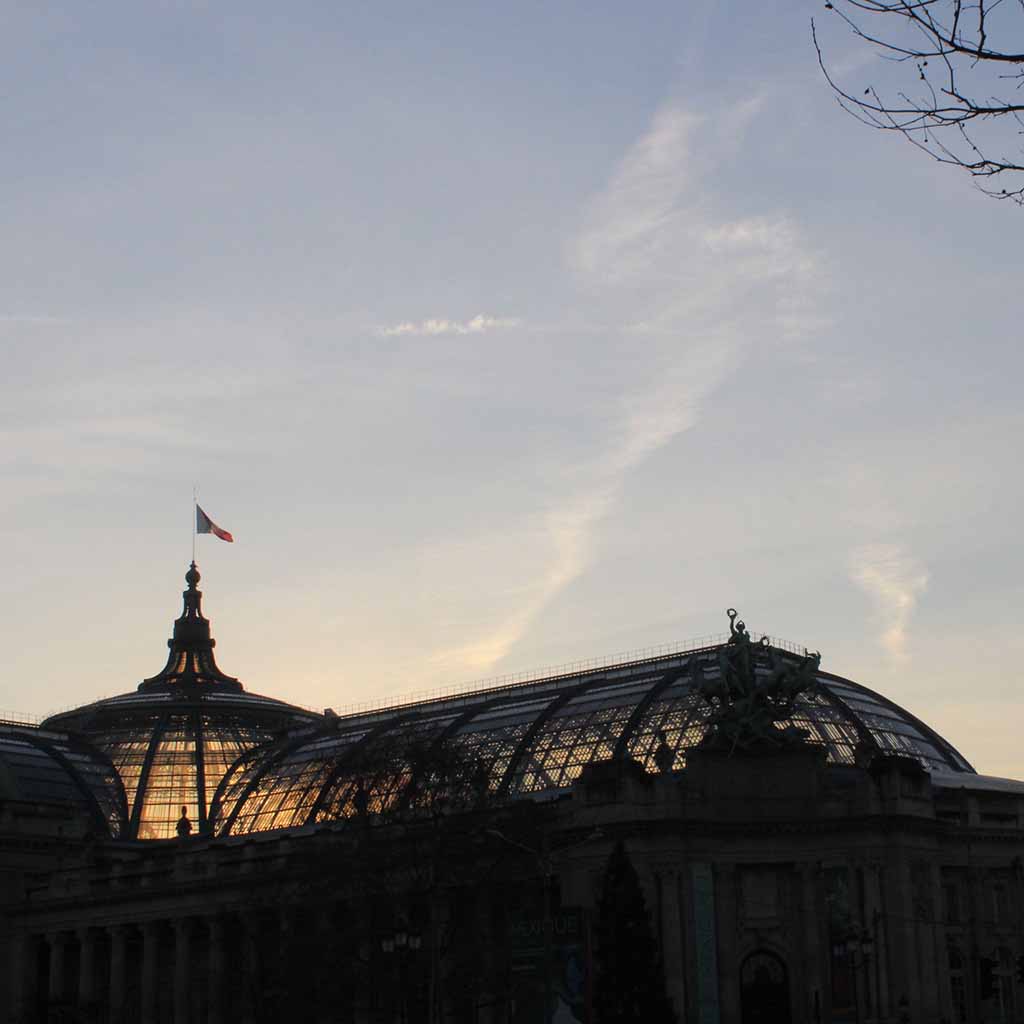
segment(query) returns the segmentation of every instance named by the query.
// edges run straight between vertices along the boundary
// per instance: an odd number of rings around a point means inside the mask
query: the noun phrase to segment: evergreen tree
[[[595,1024],[673,1024],[674,1016],[665,990],[660,961],[638,877],[621,841],[612,850],[607,866],[598,910],[595,995]]]

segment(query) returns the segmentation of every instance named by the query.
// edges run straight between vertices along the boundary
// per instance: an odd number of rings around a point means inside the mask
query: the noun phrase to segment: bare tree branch
[[[880,88],[870,83],[856,91],[839,83],[839,75],[826,64],[814,19],[810,26],[820,68],[842,108],[866,125],[899,134],[940,163],[958,167],[978,179],[982,192],[1024,205],[1024,0],[859,0],[826,0],[825,6],[862,42],[877,49],[880,57],[890,65],[913,65],[915,84],[908,88]]]

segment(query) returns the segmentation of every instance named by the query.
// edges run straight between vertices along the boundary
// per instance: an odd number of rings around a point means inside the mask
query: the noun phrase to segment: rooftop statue
[[[187,806],[181,806],[181,816],[177,823],[176,828],[177,836],[181,839],[188,838],[192,832],[193,827],[187,813]]]
[[[789,656],[772,646],[768,637],[753,641],[743,621],[738,619],[736,610],[731,608],[726,611],[730,621],[730,639],[718,652],[719,675],[713,679],[705,677],[700,661],[695,659],[693,669],[695,689],[710,706],[709,728],[701,745],[704,749],[756,752],[775,750],[804,744],[808,731],[784,722],[792,718],[798,695],[818,687],[817,672],[821,658],[820,653],[805,652],[802,658]]]

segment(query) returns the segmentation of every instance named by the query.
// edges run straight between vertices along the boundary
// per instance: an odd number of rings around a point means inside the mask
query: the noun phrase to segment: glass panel
[[[185,713],[172,717],[159,741],[152,763],[144,792],[138,827],[138,839],[163,839],[176,837],[176,826],[184,806],[195,831],[198,824],[196,751],[196,739],[191,714]]]
[[[230,715],[223,712],[217,715],[205,714],[202,717],[205,790],[204,797],[208,809],[218,786],[231,766],[244,752],[257,746],[265,741],[268,730],[242,716]]]
[[[225,824],[229,819],[233,802],[240,799],[254,779],[258,781],[239,806],[231,831],[234,835],[304,824],[320,791],[332,772],[336,759],[365,735],[365,730],[350,733],[318,738],[289,752],[281,762],[265,768],[259,763],[241,773],[231,784],[222,817]]]
[[[458,717],[453,713],[410,724],[398,732],[383,734],[358,762],[343,772],[329,801],[325,801],[321,821],[331,817],[349,817],[359,813],[362,804],[369,813],[396,811],[414,814],[436,809],[472,806],[482,799],[491,787],[492,776],[487,763],[481,758],[480,747],[450,739],[442,743],[439,739]]]
[[[477,763],[487,775],[490,790],[495,792],[503,779],[512,756],[536,719],[558,696],[557,692],[549,691],[539,698],[530,694],[519,694],[509,698],[509,702],[483,712],[465,724],[450,740],[450,745],[464,761]]]
[[[826,747],[828,760],[831,763],[851,765],[855,763],[855,755],[860,736],[856,725],[845,711],[835,705],[820,693],[808,692],[798,696],[796,707],[790,721],[792,725],[807,731],[809,743]]]
[[[704,701],[692,691],[690,676],[685,676],[673,683],[653,701],[639,721],[627,745],[630,756],[644,765],[648,772],[656,772],[654,755],[660,744],[659,732],[664,731],[667,745],[675,754],[674,771],[685,766],[686,752],[702,740],[706,731],[706,721],[709,711]]]
[[[607,760],[613,756],[616,744],[636,705],[649,691],[656,680],[647,679],[641,682],[604,684],[598,683],[560,709],[546,722],[525,753],[518,766],[509,791],[516,793],[538,792],[548,789],[569,787],[588,763]]]
[[[109,756],[123,783],[129,809],[133,806],[144,760],[154,732],[159,724],[161,716],[157,714],[141,714],[133,713],[110,716],[103,721],[101,734],[91,734],[90,739]]]

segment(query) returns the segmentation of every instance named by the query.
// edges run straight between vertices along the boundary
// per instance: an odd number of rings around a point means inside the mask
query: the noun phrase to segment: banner
[[[562,907],[546,921],[542,918],[523,918],[512,922],[511,935],[512,1004],[511,1009],[512,1024],[590,1024],[590,982],[592,974],[586,917],[583,909]]]

